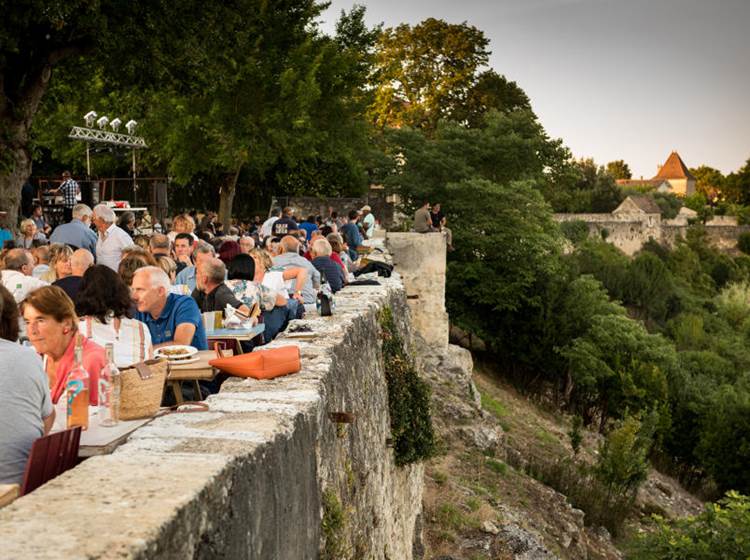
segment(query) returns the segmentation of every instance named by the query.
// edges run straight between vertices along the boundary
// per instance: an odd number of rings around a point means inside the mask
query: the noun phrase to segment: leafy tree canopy
[[[627,163],[623,160],[615,160],[607,163],[606,168],[606,172],[614,179],[632,179],[632,173]]]
[[[406,24],[383,30],[378,42],[373,77],[374,101],[370,109],[371,120],[379,127],[395,127],[408,126],[432,132],[440,120],[451,120],[465,124],[475,125],[480,122],[482,115],[491,108],[507,112],[517,109],[530,111],[530,104],[526,95],[516,84],[485,68],[489,59],[488,40],[482,31],[465,23],[450,24],[432,17],[413,27]]]

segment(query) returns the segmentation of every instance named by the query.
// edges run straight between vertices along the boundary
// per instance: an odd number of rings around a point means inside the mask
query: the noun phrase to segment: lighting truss
[[[135,149],[148,147],[143,137],[135,136],[103,130],[74,126],[71,130],[68,137],[72,139],[129,147]]]

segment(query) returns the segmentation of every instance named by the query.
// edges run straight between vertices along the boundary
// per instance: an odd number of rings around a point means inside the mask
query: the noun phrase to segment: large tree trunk
[[[9,227],[15,231],[17,224],[21,189],[25,181],[29,179],[32,169],[32,159],[29,147],[29,135],[33,120],[50,78],[52,65],[59,59],[57,54],[50,56],[48,62],[28,72],[27,81],[15,91],[16,95],[12,99],[5,95],[5,77],[0,73],[0,210],[7,212],[6,222]]]
[[[236,191],[236,186],[242,166],[240,164],[234,173],[228,175],[220,191],[219,220],[224,225],[224,232],[227,233],[231,224],[231,221],[233,202]]]
[[[0,152],[3,152],[3,160],[0,175],[0,211],[8,212],[4,220],[0,219],[0,225],[5,221],[4,225],[12,230],[16,230],[20,200],[21,189],[25,181],[30,177],[32,169],[32,161],[30,152],[27,146],[28,142],[28,135],[21,130],[19,134],[15,134],[7,138],[0,137]],[[7,126],[5,120],[0,120],[0,129]]]

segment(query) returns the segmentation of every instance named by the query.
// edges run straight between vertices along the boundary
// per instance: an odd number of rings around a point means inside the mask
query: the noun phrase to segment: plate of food
[[[198,351],[195,347],[184,345],[172,345],[159,348],[155,350],[154,354],[156,358],[163,358],[172,363],[185,363],[189,361],[197,361],[193,359]]]

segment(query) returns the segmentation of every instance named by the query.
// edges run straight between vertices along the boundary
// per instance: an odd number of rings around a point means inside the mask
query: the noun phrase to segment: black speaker
[[[82,202],[92,208],[100,202],[100,185],[99,181],[82,181],[78,184],[80,185]]]

